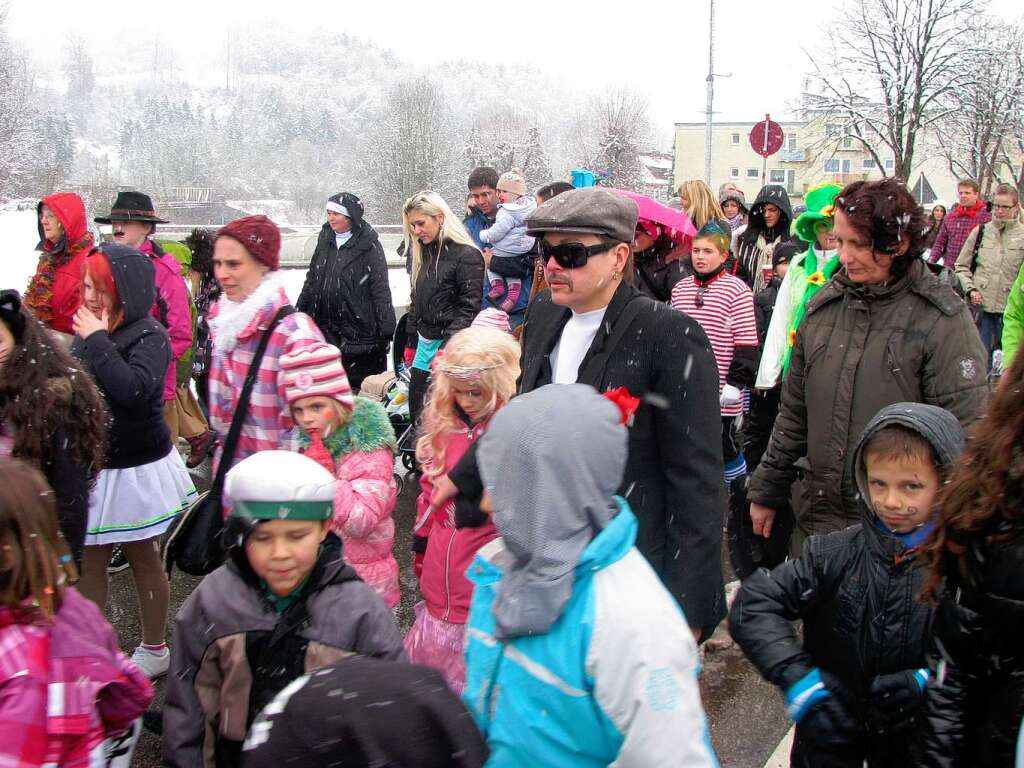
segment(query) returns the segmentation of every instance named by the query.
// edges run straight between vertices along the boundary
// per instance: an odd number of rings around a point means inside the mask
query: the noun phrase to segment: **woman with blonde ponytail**
[[[418,424],[430,376],[430,365],[441,346],[457,331],[467,328],[480,310],[483,296],[484,266],[483,257],[463,225],[436,191],[422,191],[410,197],[403,206],[403,224],[406,248],[412,257],[412,290],[407,320],[408,342],[404,357],[411,370],[409,398],[411,418],[414,424]]]

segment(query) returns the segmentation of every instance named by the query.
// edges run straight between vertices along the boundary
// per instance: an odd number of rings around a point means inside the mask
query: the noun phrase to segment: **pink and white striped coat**
[[[221,299],[210,309],[209,320],[213,345],[209,376],[210,426],[224,439],[227,434],[244,381],[260,338],[279,309],[290,302],[275,273],[269,273],[254,293],[232,312],[231,322],[218,322],[225,300]],[[287,403],[284,376],[279,364],[280,356],[324,341],[322,333],[308,315],[296,312],[284,318],[273,332],[260,366],[233,464],[254,453],[265,450],[294,449],[293,432],[294,426]],[[220,462],[219,448],[214,465]]]

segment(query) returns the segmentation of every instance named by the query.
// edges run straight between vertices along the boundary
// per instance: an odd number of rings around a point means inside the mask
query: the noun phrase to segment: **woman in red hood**
[[[87,227],[85,205],[78,195],[68,192],[59,192],[43,198],[38,207],[38,227],[41,240],[37,248],[41,253],[36,272],[29,284],[23,302],[31,311],[35,317],[53,330],[67,335],[69,344],[73,334],[72,319],[81,302],[80,291],[83,262],[93,246],[93,238]]]

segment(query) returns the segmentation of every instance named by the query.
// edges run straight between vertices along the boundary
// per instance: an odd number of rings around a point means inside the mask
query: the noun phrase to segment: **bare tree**
[[[1024,31],[1018,26],[1005,27],[998,24],[986,24],[984,30],[975,31],[967,42],[969,49],[974,52],[971,68],[976,76],[954,95],[955,108],[942,123],[942,150],[953,175],[979,180],[983,193],[988,193],[995,184],[1004,181],[1008,171],[1017,182],[1015,170],[1009,165],[1008,148],[1012,146],[1015,135],[1021,135],[1022,101],[1024,97]]]
[[[573,159],[577,165],[595,170],[613,185],[628,189],[638,189],[642,179],[640,155],[651,143],[651,125],[648,101],[642,96],[629,90],[615,90],[591,101],[586,111],[578,115],[573,135],[575,140],[571,150]]]
[[[542,142],[537,116],[531,116],[513,106],[493,110],[489,109],[475,120],[469,130],[464,151],[467,162],[467,171],[480,166],[492,166],[500,172],[516,169],[524,174],[529,184],[545,183],[550,175],[550,163]]]
[[[830,23],[830,45],[824,50],[807,53],[822,93],[808,97],[807,107],[823,120],[841,126],[836,136],[826,137],[840,141],[848,138],[866,150],[884,173],[886,159],[893,159],[893,176],[909,180],[918,143],[924,131],[942,124],[956,108],[956,93],[975,79],[972,55],[966,43],[982,0],[847,0],[840,18]]]
[[[450,196],[461,187],[456,180],[459,165],[454,156],[452,143],[453,127],[453,111],[440,87],[425,76],[414,79],[399,81],[389,92],[384,104],[383,111],[368,143],[366,160],[367,174],[372,180],[373,194],[368,202],[374,213],[392,221],[400,214],[404,200],[418,191],[432,189],[442,194],[457,213],[464,205]]]

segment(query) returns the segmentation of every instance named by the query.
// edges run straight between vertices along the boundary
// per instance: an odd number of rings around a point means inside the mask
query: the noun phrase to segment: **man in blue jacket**
[[[519,766],[663,766],[717,768],[698,688],[699,659],[694,638],[680,608],[635,546],[637,522],[626,500],[614,494],[622,481],[627,455],[626,413],[586,384],[549,385],[515,398],[495,416],[478,449],[479,465],[487,493],[481,508],[491,512],[500,537],[481,549],[467,574],[474,586],[466,636],[467,684],[464,699],[492,750],[488,768]]]
[[[496,169],[487,166],[475,168],[469,175],[468,184],[470,195],[470,214],[462,221],[477,246],[483,252],[486,268],[506,278],[516,278],[522,280],[522,292],[510,315],[510,324],[513,329],[523,324],[531,290],[533,269],[533,252],[514,256],[496,256],[490,246],[480,241],[480,232],[491,227],[495,221],[498,207],[497,186],[500,175]],[[483,308],[502,308],[488,299],[489,284],[486,278],[483,293]]]

